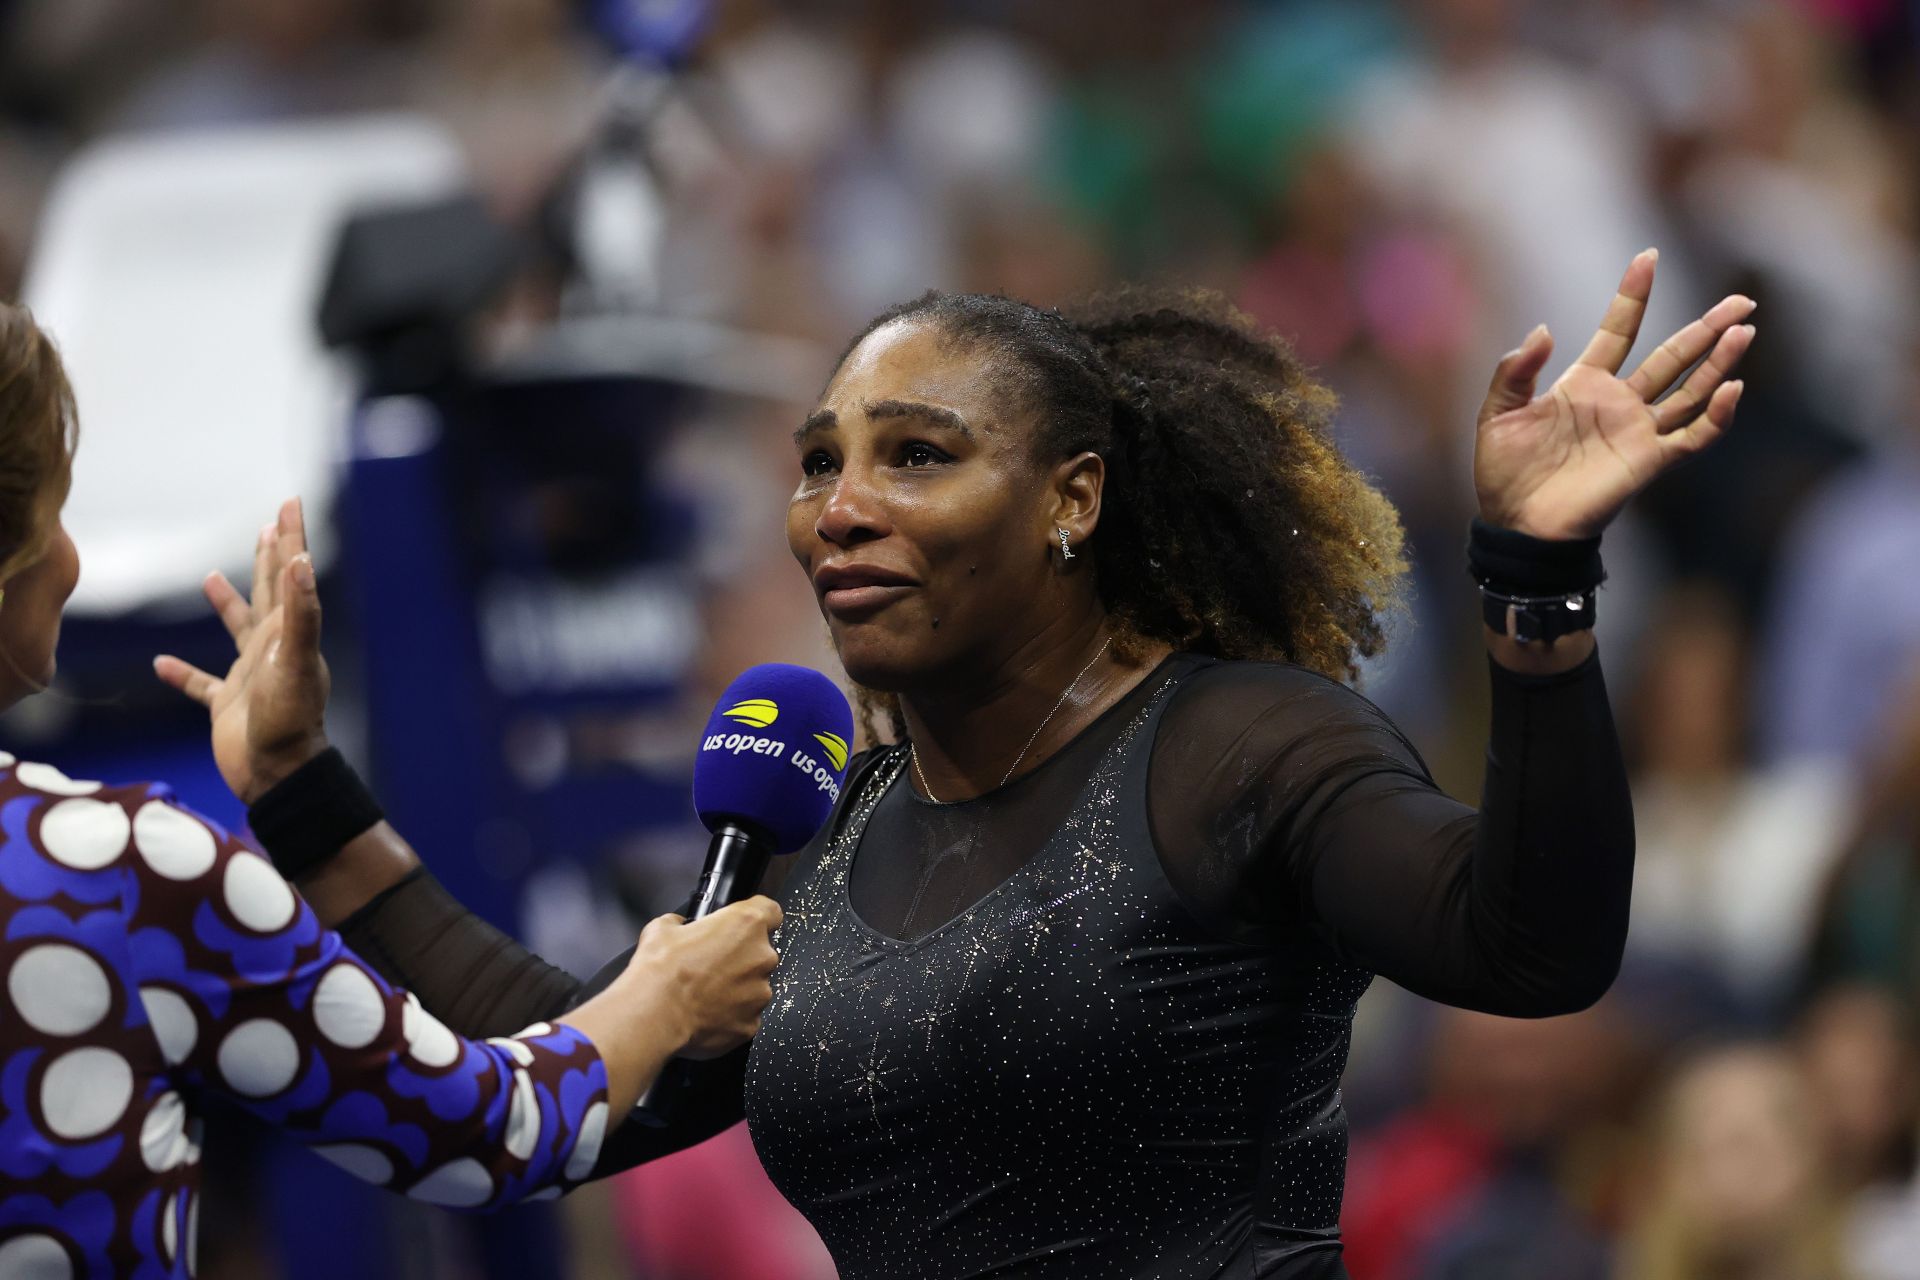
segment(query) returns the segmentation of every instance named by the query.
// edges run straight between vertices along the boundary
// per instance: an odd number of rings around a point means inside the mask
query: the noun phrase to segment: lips
[[[852,619],[869,615],[882,609],[918,586],[911,577],[880,566],[850,564],[825,566],[815,572],[814,581],[826,612],[843,619]]]

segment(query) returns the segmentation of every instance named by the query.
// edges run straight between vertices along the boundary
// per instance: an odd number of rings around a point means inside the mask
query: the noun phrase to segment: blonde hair
[[[24,306],[0,302],[0,585],[42,558],[54,538],[59,513],[69,491],[78,427],[76,403],[58,350]]]
[[[1741,1068],[1769,1073],[1794,1102],[1795,1134],[1809,1162],[1810,1184],[1781,1226],[1774,1259],[1786,1263],[1778,1272],[1807,1280],[1847,1280],[1841,1205],[1818,1162],[1817,1146],[1804,1103],[1806,1087],[1787,1052],[1775,1045],[1762,1043],[1734,1043],[1707,1050],[1683,1065],[1662,1092],[1651,1118],[1652,1195],[1630,1226],[1621,1253],[1620,1280],[1699,1280],[1716,1274],[1706,1226],[1688,1213],[1673,1192],[1675,1150],[1689,1120],[1689,1109],[1718,1073]]]

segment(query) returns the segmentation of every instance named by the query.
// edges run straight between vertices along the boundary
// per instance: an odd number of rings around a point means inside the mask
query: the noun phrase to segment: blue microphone
[[[697,920],[755,893],[772,856],[793,853],[810,842],[829,819],[844,783],[853,729],[851,711],[845,696],[828,678],[811,669],[785,664],[762,664],[744,671],[723,692],[702,734],[694,768],[693,793],[695,811],[712,836],[689,919]],[[688,1081],[678,1061],[668,1063],[637,1104],[640,1116],[652,1124],[667,1124],[676,1098]]]

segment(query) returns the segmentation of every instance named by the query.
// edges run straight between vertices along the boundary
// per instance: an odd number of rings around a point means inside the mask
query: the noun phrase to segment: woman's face
[[[802,476],[787,517],[790,548],[814,587],[840,659],[853,680],[881,691],[907,690],[929,676],[992,672],[1064,609],[1067,597],[1057,568],[1054,523],[1068,523],[1076,543],[1091,532],[1091,519],[1065,470],[1038,467],[1028,453],[1032,424],[1006,407],[1010,397],[988,361],[922,322],[905,318],[874,331],[849,356],[796,436]],[[1090,487],[1097,513],[1097,477]]]
[[[45,555],[1,584],[0,609],[0,707],[7,706],[51,682],[55,671],[62,610],[79,577],[79,557],[74,543],[62,525],[58,525]]]

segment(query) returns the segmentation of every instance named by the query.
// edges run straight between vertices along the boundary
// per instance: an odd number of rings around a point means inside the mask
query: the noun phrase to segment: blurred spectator
[[[1778,761],[1800,756],[1830,756],[1853,769],[1863,769],[1900,728],[1891,718],[1900,704],[1901,685],[1920,658],[1920,594],[1904,588],[1920,559],[1920,414],[1907,411],[1908,439],[1835,478],[1818,496],[1793,528],[1779,562],[1780,580],[1754,697],[1764,758]]]
[[[1625,1280],[1838,1280],[1845,1278],[1842,1208],[1826,1177],[1808,1089],[1785,1050],[1757,1043],[1709,1051],[1683,1066],[1660,1102],[1650,1134],[1650,1166],[1639,1189],[1639,1202],[1625,1242],[1619,1275]]]
[[[1450,1009],[1440,1012],[1432,1049],[1428,1100],[1353,1144],[1342,1224],[1348,1266],[1362,1280],[1520,1279],[1548,1275],[1569,1280],[1606,1276],[1609,1253],[1600,1215],[1610,1189],[1621,1105],[1637,1073],[1641,1050],[1632,1019],[1618,1002],[1608,1001],[1580,1015],[1528,1021]]]
[[[1871,783],[1854,828],[1851,846],[1833,872],[1822,897],[1809,977],[1814,984],[1854,981],[1880,984],[1911,1006],[1920,1000],[1920,665],[1916,665],[1905,699],[1888,718],[1893,727],[1871,768]]]
[[[1821,886],[1846,838],[1853,792],[1844,770],[1816,758],[1762,768],[1750,762],[1745,698],[1748,640],[1733,602],[1719,589],[1698,585],[1676,587],[1655,609],[1637,682],[1629,694],[1627,714],[1637,838],[1634,899],[1629,948],[1635,953],[1700,967],[1752,1012],[1776,1008],[1798,977]]]
[[[124,107],[123,122],[133,128],[178,128],[287,119],[398,106],[406,76],[395,51],[380,47],[382,9],[368,0],[197,0],[191,5],[202,43],[191,56],[156,73]]]
[[[1920,1138],[1920,1076],[1909,1010],[1882,988],[1857,985],[1832,987],[1818,996],[1800,1018],[1795,1045],[1816,1106],[1825,1161],[1837,1188],[1850,1196],[1869,1189],[1903,1188],[1916,1172],[1916,1138]]]

